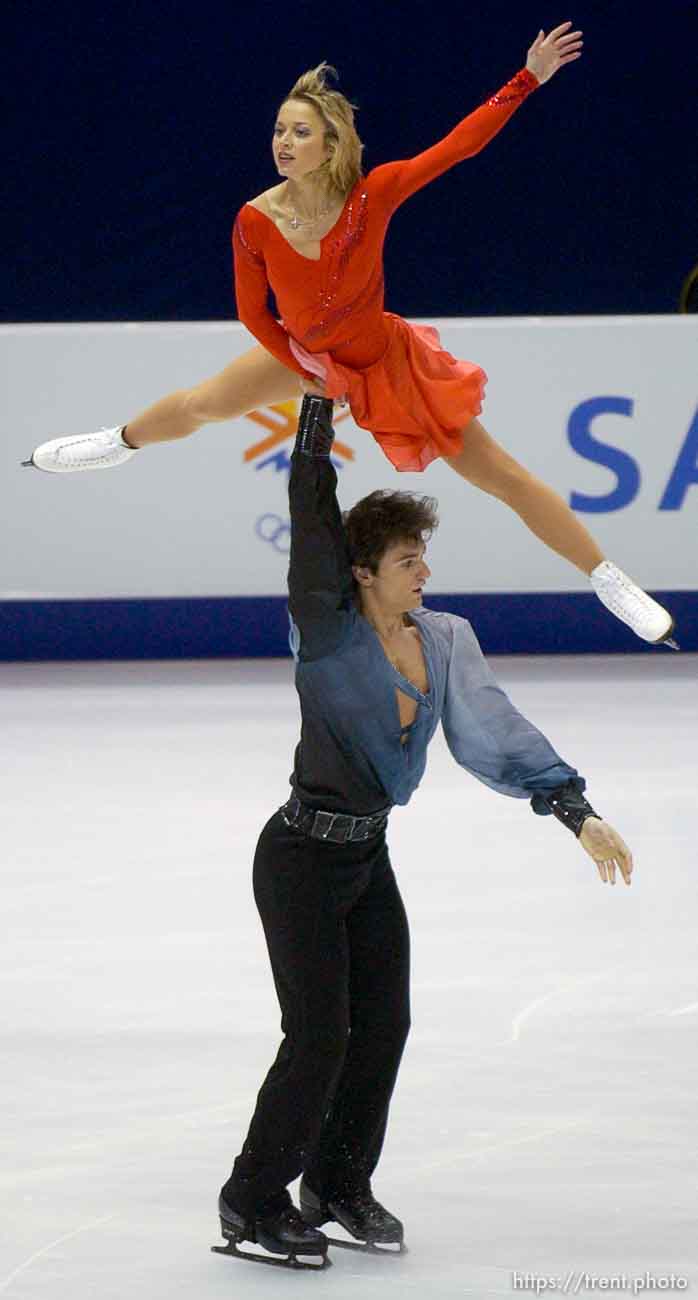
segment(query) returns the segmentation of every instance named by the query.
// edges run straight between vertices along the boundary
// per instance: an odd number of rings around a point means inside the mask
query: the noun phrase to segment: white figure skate
[[[663,642],[677,651],[680,646],[670,637],[675,627],[671,614],[634,583],[630,578],[611,562],[604,561],[591,572],[590,580],[599,599],[615,616],[625,623],[642,639],[654,644]]]
[[[54,473],[63,473],[108,468],[122,464],[133,456],[136,450],[122,440],[123,425],[112,429],[102,429],[90,434],[62,437],[46,442],[36,448],[29,460],[22,462],[22,466],[31,467]]]

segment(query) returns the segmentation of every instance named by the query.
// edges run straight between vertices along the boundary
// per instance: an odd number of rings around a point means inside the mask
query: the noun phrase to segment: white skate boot
[[[591,573],[590,580],[599,599],[614,615],[629,626],[640,638],[655,644],[664,642],[677,651],[680,647],[670,638],[675,623],[669,612],[638,587],[631,579],[611,562],[603,561]]]
[[[23,466],[32,467],[54,473],[64,473],[113,467],[122,464],[135,454],[136,450],[123,441],[122,434],[125,425],[109,429],[102,429],[94,433],[58,438],[41,444],[33,453],[29,460],[22,462]]]

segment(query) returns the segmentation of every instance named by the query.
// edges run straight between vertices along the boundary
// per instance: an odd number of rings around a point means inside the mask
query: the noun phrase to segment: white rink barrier
[[[141,452],[120,469],[60,476],[21,469],[20,462],[43,439],[125,422],[158,397],[211,376],[256,342],[238,322],[229,323],[20,325],[0,327],[5,402],[0,597],[5,602],[103,600],[284,597],[288,546],[287,471],[300,398]],[[558,490],[591,529],[605,552],[649,589],[690,593],[698,588],[696,546],[698,499],[698,322],[690,316],[433,320],[452,354],[481,363],[489,377],[481,421],[514,456]],[[585,578],[541,544],[509,509],[466,484],[439,461],[424,474],[397,474],[366,431],[338,413],[336,451],[341,505],[348,506],[376,487],[416,490],[438,497],[442,522],[429,547],[432,591],[451,595],[508,595],[589,592]]]

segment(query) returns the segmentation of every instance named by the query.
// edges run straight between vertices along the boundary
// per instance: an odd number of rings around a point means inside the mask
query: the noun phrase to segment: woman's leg
[[[300,394],[299,375],[284,365],[262,347],[256,346],[236,359],[215,376],[189,389],[178,390],[159,400],[128,423],[122,436],[129,447],[140,448],[156,442],[186,437],[205,423],[233,419],[261,406],[286,400]]]
[[[530,530],[552,549],[588,575],[604,560],[604,555],[591,535],[560,496],[551,488],[524,468],[495,441],[477,419],[473,419],[464,432],[463,450],[455,456],[445,458],[450,467],[477,487],[503,501],[518,513]]]

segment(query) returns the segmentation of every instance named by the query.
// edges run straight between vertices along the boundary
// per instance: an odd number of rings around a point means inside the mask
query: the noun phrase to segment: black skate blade
[[[21,466],[24,467],[39,468],[35,464],[32,458],[28,459],[28,460],[20,462]]]
[[[372,1255],[399,1256],[408,1253],[407,1248],[404,1242],[382,1243],[352,1241],[331,1237],[327,1237],[328,1245]]]
[[[295,1255],[284,1256],[264,1255],[238,1249],[238,1243],[233,1239],[229,1239],[225,1246],[214,1246],[210,1248],[212,1252],[230,1256],[245,1261],[257,1262],[286,1269],[313,1271],[322,1271],[331,1266],[332,1262],[327,1255],[317,1256],[321,1263],[311,1264],[304,1259],[300,1259]]]

